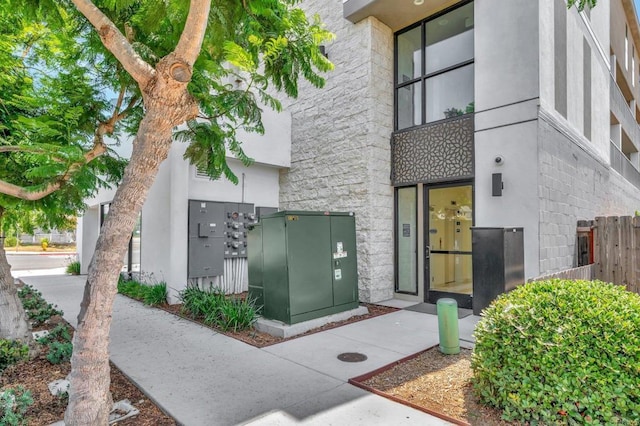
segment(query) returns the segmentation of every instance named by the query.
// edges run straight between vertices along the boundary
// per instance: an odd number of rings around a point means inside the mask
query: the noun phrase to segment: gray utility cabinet
[[[472,227],[473,297],[473,312],[476,316],[493,301],[498,295],[511,290],[517,286],[524,283],[525,278],[524,271],[524,251],[523,228],[513,227]]]
[[[354,213],[339,213],[295,211],[284,211],[261,217],[260,223],[249,231],[249,296],[263,302],[263,317],[292,324],[356,308],[358,304],[358,288],[355,222]]]
[[[189,200],[188,225],[188,278],[194,278],[220,276],[224,274],[224,259],[246,257],[247,249],[247,228],[256,221],[252,204],[193,200]]]

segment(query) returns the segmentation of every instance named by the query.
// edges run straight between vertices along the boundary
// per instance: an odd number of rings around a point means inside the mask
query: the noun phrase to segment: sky
[[[634,0],[636,11],[636,13],[640,13],[640,0]]]

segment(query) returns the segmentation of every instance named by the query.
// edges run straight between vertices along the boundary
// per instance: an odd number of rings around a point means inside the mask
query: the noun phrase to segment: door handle
[[[430,246],[425,246],[425,259],[430,259]]]

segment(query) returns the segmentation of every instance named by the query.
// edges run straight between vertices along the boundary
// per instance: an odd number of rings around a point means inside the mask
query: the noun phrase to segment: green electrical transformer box
[[[355,220],[353,213],[331,212],[283,211],[261,217],[259,223],[249,230],[247,247],[249,280],[249,297],[256,299],[258,304],[263,305],[262,314],[265,318],[278,320],[288,324],[292,324],[356,308],[359,304],[356,247]]]

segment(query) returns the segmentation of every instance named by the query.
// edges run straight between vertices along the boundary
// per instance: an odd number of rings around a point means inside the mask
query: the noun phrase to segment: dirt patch
[[[21,386],[30,391],[34,400],[26,414],[27,424],[31,426],[45,426],[63,419],[68,400],[64,397],[52,396],[47,385],[54,380],[63,379],[70,373],[70,362],[55,365],[46,360],[47,348],[43,347],[40,355],[34,359],[14,365],[5,370],[0,377],[0,389],[13,388]],[[126,398],[139,410],[140,414],[115,424],[125,426],[139,425],[144,426],[173,426],[177,423],[170,417],[166,415],[151,401],[121,372],[111,363],[111,384],[110,389],[115,402]]]
[[[435,347],[383,368],[374,373],[356,378],[350,381],[354,384],[397,401],[436,415],[440,414],[446,419],[461,424],[489,426],[501,426],[515,424],[501,420],[501,411],[480,404],[474,394],[471,386],[472,372],[470,365],[471,350],[462,349],[459,355],[444,355]]]
[[[304,336],[331,329],[389,313],[397,311],[397,308],[365,303],[361,303],[361,306],[367,307],[369,313],[362,315],[358,315],[345,320],[330,323],[301,334],[287,338],[276,337],[269,334],[252,329],[234,332],[232,331],[223,331],[206,324],[200,319],[192,317],[182,312],[182,305],[178,304],[170,305],[166,304],[157,307],[170,313],[195,322],[218,332],[256,347],[260,348],[272,345]],[[245,297],[245,293],[233,296],[241,298]]]

